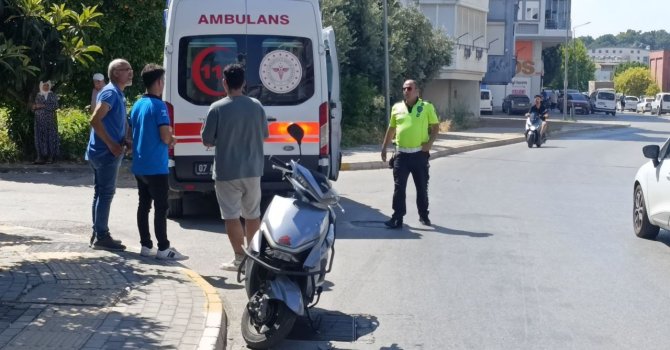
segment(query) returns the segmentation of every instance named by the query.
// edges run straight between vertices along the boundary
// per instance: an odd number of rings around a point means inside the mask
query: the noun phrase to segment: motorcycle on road
[[[290,183],[294,191],[291,197],[274,196],[263,216],[260,227],[245,252],[245,259],[238,271],[238,282],[244,281],[248,302],[243,312],[241,324],[242,336],[251,349],[267,349],[277,344],[289,334],[298,316],[307,316],[313,329],[317,329],[308,310],[317,304],[321,295],[326,274],[332,270],[336,233],[336,222],[335,207],[339,207],[339,196],[329,181],[323,174],[311,171],[294,160],[283,163],[272,157],[273,168],[282,172],[284,180]],[[298,144],[299,150],[304,132],[298,124],[290,124],[288,131]]]
[[[527,113],[526,116],[527,117],[525,125],[525,135],[526,141],[528,148],[532,148],[534,144],[539,148],[542,144],[546,142],[546,135],[541,135],[542,120],[538,114],[534,113]]]

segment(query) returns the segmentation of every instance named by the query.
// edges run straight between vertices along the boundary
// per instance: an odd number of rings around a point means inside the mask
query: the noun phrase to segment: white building
[[[593,60],[596,65],[596,69],[595,76],[596,80],[607,81],[612,81],[616,67],[620,64],[628,62],[638,62],[647,65],[650,63],[649,53],[648,49],[617,47],[607,47],[603,48],[599,48],[587,49],[588,56]]]
[[[423,88],[423,97],[435,104],[440,115],[445,115],[448,109],[462,107],[479,117],[480,83],[487,70],[487,52],[488,48],[487,27],[488,0],[404,0],[403,4],[418,6],[436,28],[442,29],[455,42],[452,58],[452,64],[443,68],[435,79]]]

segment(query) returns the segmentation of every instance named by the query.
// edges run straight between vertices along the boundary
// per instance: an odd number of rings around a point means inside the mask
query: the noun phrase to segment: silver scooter
[[[546,142],[546,135],[541,135],[542,119],[535,113],[527,113],[526,116],[527,117],[525,125],[525,136],[528,148],[532,148],[534,144],[539,148],[542,144]]]
[[[245,260],[238,271],[238,282],[244,281],[249,300],[243,312],[241,323],[242,336],[251,349],[266,349],[275,345],[286,337],[292,329],[297,316],[308,316],[312,328],[317,329],[308,310],[319,302],[326,273],[332,270],[336,232],[334,207],[339,207],[339,196],[325,176],[309,170],[292,159],[286,164],[272,157],[273,168],[283,172],[283,178],[292,185],[294,192],[293,197],[274,196],[263,217],[260,227],[245,252]],[[288,129],[289,133],[297,142],[300,150],[304,132],[298,124],[291,124]]]

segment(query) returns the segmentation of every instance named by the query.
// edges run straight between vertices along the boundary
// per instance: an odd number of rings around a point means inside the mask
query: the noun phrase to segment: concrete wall
[[[666,50],[664,51],[654,51],[650,53],[650,66],[652,78],[658,85],[660,87],[662,92],[670,92],[670,51]]]
[[[514,27],[516,12],[516,0],[490,0],[489,3],[487,43],[488,49],[488,68],[485,76],[481,82],[485,84],[506,84],[514,77],[516,68],[515,52]]]
[[[426,85],[422,91],[422,98],[429,101],[434,104],[440,117],[444,118],[448,116],[448,111],[456,106],[462,106],[473,113],[477,118],[480,114],[479,111],[480,91],[479,82],[463,80],[434,80]]]

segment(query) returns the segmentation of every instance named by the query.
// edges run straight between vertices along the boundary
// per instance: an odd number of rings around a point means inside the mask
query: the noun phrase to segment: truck
[[[614,89],[614,83],[611,81],[589,81],[588,84],[588,92],[589,96],[593,94],[596,90],[603,89]]]

